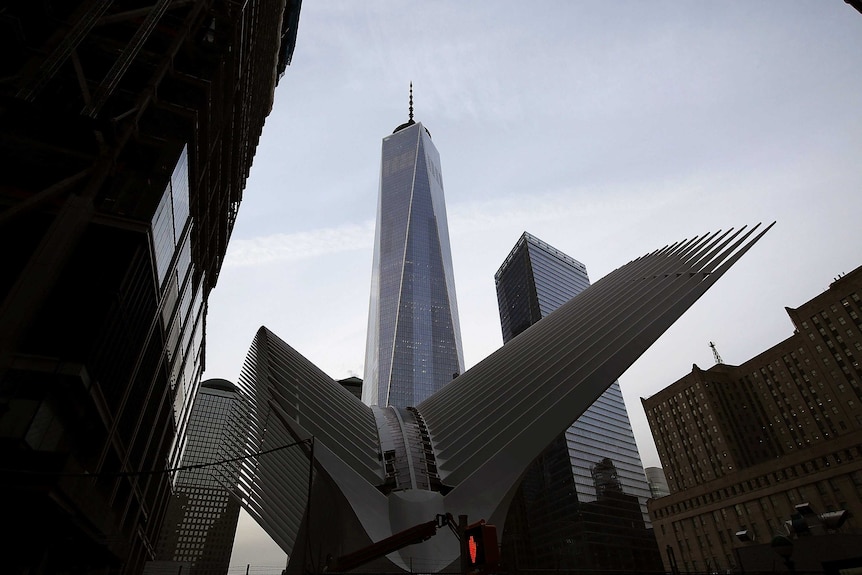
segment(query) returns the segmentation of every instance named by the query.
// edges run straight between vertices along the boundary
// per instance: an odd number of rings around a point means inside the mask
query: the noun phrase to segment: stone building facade
[[[862,340],[862,267],[833,281],[828,290],[795,309],[786,309],[796,328],[792,336],[739,366],[718,364],[705,371],[693,366],[692,372],[650,398],[642,400],[672,494],[650,501],[649,509],[659,546],[664,552],[665,567],[689,571],[739,569],[739,548],[769,541],[778,534],[795,536],[792,523],[806,503],[814,512],[807,523],[813,532],[829,531],[816,516],[832,512],[849,511],[840,532],[853,534],[862,524]]]

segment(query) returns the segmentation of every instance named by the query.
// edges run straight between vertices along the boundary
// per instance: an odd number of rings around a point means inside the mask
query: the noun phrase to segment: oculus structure
[[[501,536],[509,505],[526,468],[556,436],[562,433],[770,228],[758,226],[712,233],[669,245],[635,260],[608,274],[438,391],[412,407],[367,406],[263,326],[254,339],[237,386],[252,400],[252,450],[274,452],[244,462],[239,489],[245,508],[290,556],[289,572],[322,571],[327,556],[343,556],[441,514],[467,515],[470,522],[482,519],[496,525]],[[443,529],[426,541],[396,551],[365,567],[378,572],[418,571],[435,572],[459,566],[459,545],[453,534]],[[289,449],[277,448],[312,437],[314,441]]]

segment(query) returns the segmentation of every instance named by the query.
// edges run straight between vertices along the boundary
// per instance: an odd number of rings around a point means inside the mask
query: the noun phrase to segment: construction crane
[[[712,350],[714,358],[716,364],[722,364],[723,362],[721,357],[717,350],[716,346],[713,341],[709,341],[709,346]]]

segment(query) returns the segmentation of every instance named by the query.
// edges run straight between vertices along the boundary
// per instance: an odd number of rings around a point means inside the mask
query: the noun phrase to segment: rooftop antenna
[[[722,364],[723,362],[721,357],[717,350],[716,346],[713,341],[709,341],[709,346],[712,350],[714,358],[716,364]]]
[[[410,82],[409,101],[409,120],[412,124],[413,120],[413,90],[412,81]]]
[[[409,95],[409,117],[408,121],[398,126],[393,132],[393,134],[409,127],[415,124],[413,110],[414,112],[413,101],[413,85],[411,80],[410,84]]]

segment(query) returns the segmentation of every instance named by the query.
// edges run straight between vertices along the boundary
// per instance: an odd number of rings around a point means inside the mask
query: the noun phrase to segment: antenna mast
[[[414,110],[413,105],[413,90],[412,81],[410,82],[409,99],[409,120],[412,124],[413,120],[413,114]]]
[[[716,364],[722,364],[723,362],[721,357],[717,350],[716,346],[713,341],[709,341],[709,346],[712,350],[714,358]]]

